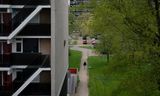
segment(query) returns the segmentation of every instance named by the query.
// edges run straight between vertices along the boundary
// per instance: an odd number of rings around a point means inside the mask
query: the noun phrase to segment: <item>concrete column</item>
[[[55,93],[55,52],[54,54],[55,50],[55,0],[51,0],[51,96],[56,96]]]
[[[52,92],[52,96],[59,96],[60,92],[62,88],[66,73],[68,69],[68,1],[66,0],[51,0],[51,32],[51,78],[52,86],[51,88]]]

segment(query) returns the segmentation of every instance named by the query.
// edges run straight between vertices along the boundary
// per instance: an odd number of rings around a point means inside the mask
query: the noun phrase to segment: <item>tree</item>
[[[129,77],[124,85],[122,86],[126,87],[126,91],[129,86],[141,89],[141,93],[137,91],[138,96],[142,96],[146,95],[151,96],[156,96],[156,94],[160,95],[160,92],[156,90],[158,90],[157,85],[158,85],[156,81],[160,77],[159,72],[160,74],[160,63],[159,56],[158,52],[159,54],[160,45],[159,47],[155,41],[155,40],[159,34],[157,31],[157,21],[156,14],[157,10],[155,10],[151,7],[149,2],[147,1],[149,0],[97,0],[92,0],[94,7],[92,15],[92,24],[91,24],[94,34],[96,33],[100,34],[101,39],[100,40],[101,43],[99,45],[99,51],[104,51],[104,49],[108,53],[112,54],[116,61],[113,69],[119,67],[117,66],[122,66],[127,69],[130,68],[137,68],[134,70],[140,70],[140,72],[134,73],[135,77],[133,75],[132,80]],[[147,69],[149,71],[147,72],[142,68],[140,67],[145,67],[147,66],[151,66]],[[139,84],[138,82],[142,80],[146,80],[147,81],[142,81],[140,85],[135,85],[135,84]],[[134,78],[137,76],[138,76],[138,78]],[[133,81],[135,81],[135,82],[133,85]],[[150,84],[152,85],[147,85]]]

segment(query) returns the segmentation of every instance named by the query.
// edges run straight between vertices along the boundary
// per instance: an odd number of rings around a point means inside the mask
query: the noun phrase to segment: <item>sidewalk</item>
[[[87,61],[88,55],[88,51],[89,50],[80,48],[82,52],[81,64],[79,73],[79,77],[80,81],[78,85],[77,92],[75,95],[76,96],[88,96],[88,79],[87,66],[84,66],[87,68],[84,68],[83,64],[85,60],[86,61]]]
[[[88,96],[89,95],[88,84],[88,78],[89,80],[88,73],[87,66],[84,66],[87,68],[84,68],[83,64],[85,60],[87,63],[88,56],[90,56],[94,55],[92,52],[92,50],[78,47],[79,46],[75,46],[75,47],[70,48],[76,50],[77,50],[82,52],[81,65],[80,64],[79,77],[80,81],[78,85],[77,91],[75,95],[76,96]]]

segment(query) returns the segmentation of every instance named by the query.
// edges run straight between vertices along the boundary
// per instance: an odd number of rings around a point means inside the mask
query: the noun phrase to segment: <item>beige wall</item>
[[[43,54],[50,54],[51,52],[51,43],[50,39],[40,39],[40,52]]]
[[[40,22],[46,24],[50,24],[51,20],[50,15],[50,10],[46,9],[43,9],[40,13]]]
[[[51,76],[50,72],[41,72],[40,75],[40,82],[43,83],[47,83],[51,82]]]

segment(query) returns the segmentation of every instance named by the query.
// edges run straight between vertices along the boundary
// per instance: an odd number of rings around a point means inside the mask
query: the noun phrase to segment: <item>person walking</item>
[[[84,65],[84,70],[87,64],[84,60],[83,67]]]

